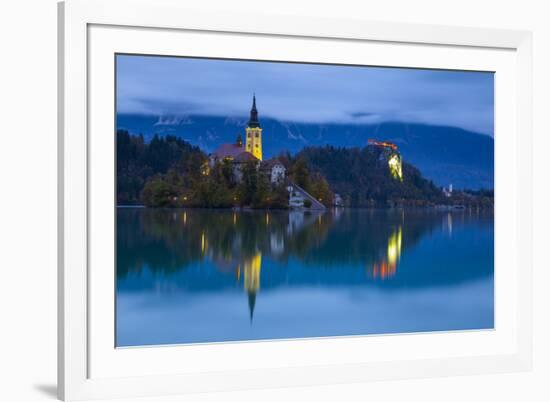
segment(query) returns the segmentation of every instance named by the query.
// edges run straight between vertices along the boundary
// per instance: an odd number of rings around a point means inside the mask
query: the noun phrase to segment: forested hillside
[[[177,137],[173,136],[160,137],[155,135],[149,143],[145,142],[143,136],[130,135],[126,130],[118,130],[117,135],[117,205],[132,205],[141,203],[141,193],[147,180],[155,176],[168,173],[171,168],[187,176],[199,174],[201,165],[206,161],[206,156],[200,149]]]
[[[430,181],[426,180],[415,167],[405,162],[403,164],[403,182],[393,179],[385,161],[379,159],[378,154],[367,147],[361,148],[338,148],[330,146],[323,147],[307,147],[296,155],[297,160],[303,158],[313,174],[317,173],[325,177],[332,191],[341,195],[346,205],[357,206],[383,206],[394,203],[403,203],[413,205],[421,205],[443,201],[441,190]]]

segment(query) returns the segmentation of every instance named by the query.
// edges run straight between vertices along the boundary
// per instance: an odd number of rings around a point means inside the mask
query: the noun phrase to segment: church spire
[[[250,117],[247,126],[245,130],[246,136],[246,145],[245,150],[250,153],[260,161],[262,161],[262,129],[259,122],[258,117],[258,112],[256,106],[256,98],[254,93],[253,98],[252,107],[250,113]]]
[[[256,106],[256,102],[255,93],[253,96],[253,102],[252,107],[250,113],[250,118],[248,123],[248,127],[255,128],[260,127],[260,124],[258,118],[258,112]]]

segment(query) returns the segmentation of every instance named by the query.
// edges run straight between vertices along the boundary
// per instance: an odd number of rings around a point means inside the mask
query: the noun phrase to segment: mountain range
[[[263,130],[263,145],[264,159],[274,156],[285,150],[293,154],[308,146],[365,147],[370,138],[393,142],[398,146],[404,160],[416,166],[424,176],[440,186],[447,186],[451,183],[455,189],[492,189],[494,185],[494,140],[490,136],[452,127],[413,123],[389,122],[374,124],[305,123],[288,122],[265,117],[260,120]],[[221,143],[234,142],[239,133],[244,138],[244,133],[247,122],[247,118],[216,116],[175,116],[165,117],[124,114],[117,114],[117,129],[124,129],[133,134],[142,134],[148,141],[155,135],[175,135],[202,149],[206,152],[213,152]]]

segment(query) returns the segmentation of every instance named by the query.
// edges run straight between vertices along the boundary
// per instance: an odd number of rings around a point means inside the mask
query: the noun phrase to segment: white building
[[[282,183],[285,179],[286,175],[286,169],[282,163],[277,159],[272,158],[261,163],[261,168],[269,177],[272,184],[278,184]]]
[[[284,180],[286,172],[286,168],[280,163],[277,163],[272,166],[271,171],[271,181],[273,184],[277,184],[282,182]]]
[[[450,196],[451,198],[453,190],[453,186],[451,183],[448,188],[445,188],[445,186],[442,190],[444,195],[449,198]]]

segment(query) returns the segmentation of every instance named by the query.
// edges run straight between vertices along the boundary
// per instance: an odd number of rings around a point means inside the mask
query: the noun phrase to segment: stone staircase
[[[292,199],[292,192],[298,194],[301,198],[309,200],[311,203],[311,207],[307,209],[312,210],[326,210],[326,207],[320,202],[302,188],[294,183],[290,182],[288,186],[289,195],[290,193],[289,199]],[[291,208],[297,208],[294,206],[290,203]],[[302,208],[306,209],[303,205]]]

